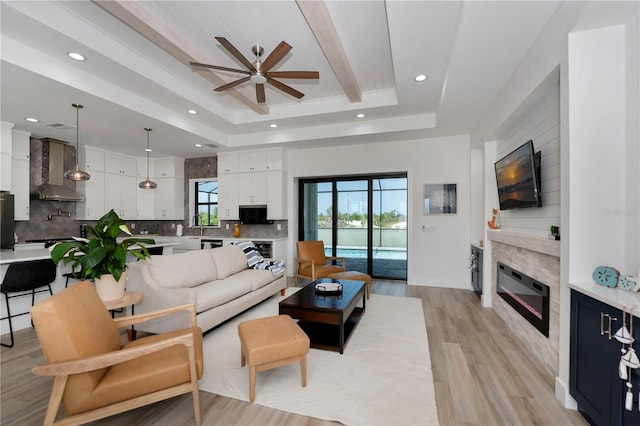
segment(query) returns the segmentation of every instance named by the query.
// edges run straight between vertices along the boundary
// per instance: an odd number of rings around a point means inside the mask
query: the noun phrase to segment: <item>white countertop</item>
[[[8,264],[16,262],[45,259],[50,258],[50,252],[48,248],[42,248],[38,249],[31,249],[11,251],[4,251],[0,252],[0,264]],[[171,246],[176,245],[173,243],[159,243],[151,245],[147,245],[148,248]]]
[[[636,317],[640,318],[640,293],[628,291],[618,288],[611,288],[599,285],[594,282],[588,283],[569,283],[569,287],[578,291],[584,294],[621,310],[625,307],[634,306],[636,309],[633,313]]]

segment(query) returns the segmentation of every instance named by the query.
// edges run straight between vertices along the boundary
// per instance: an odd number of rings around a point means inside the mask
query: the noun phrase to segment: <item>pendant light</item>
[[[144,189],[155,189],[157,188],[157,184],[149,179],[149,152],[151,151],[149,147],[149,135],[152,130],[151,128],[144,128],[144,129],[147,133],[147,146],[146,150],[147,156],[147,177],[145,181],[139,183],[139,188]]]
[[[90,174],[84,171],[80,170],[79,165],[78,159],[79,155],[79,110],[83,108],[83,105],[74,103],[72,105],[76,110],[76,163],[75,170],[67,170],[64,174],[65,179],[70,179],[74,181],[85,181],[90,179]]]

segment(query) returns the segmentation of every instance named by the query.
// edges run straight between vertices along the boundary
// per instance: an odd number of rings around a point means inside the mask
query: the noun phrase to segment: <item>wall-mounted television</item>
[[[495,163],[495,168],[498,192],[500,210],[506,210],[519,208],[538,207],[542,207],[540,172],[540,160],[541,156],[540,152],[535,153],[533,142],[534,141],[530,140],[525,143]]]

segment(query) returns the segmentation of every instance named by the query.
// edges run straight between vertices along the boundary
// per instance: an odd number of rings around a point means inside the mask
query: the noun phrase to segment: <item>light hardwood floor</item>
[[[422,298],[429,343],[440,425],[587,425],[577,412],[564,409],[555,398],[553,388],[554,379],[529,355],[521,342],[490,309],[482,309],[476,296],[472,291],[408,286],[401,282],[373,280],[372,293]],[[16,346],[10,349],[3,347],[0,353],[1,364],[0,425],[41,425],[51,388],[51,379],[32,375],[30,369],[44,362],[33,328],[16,332]],[[329,425],[333,423],[297,415],[200,391],[203,425]],[[193,425],[192,398],[186,395],[121,414],[95,423],[101,425]]]

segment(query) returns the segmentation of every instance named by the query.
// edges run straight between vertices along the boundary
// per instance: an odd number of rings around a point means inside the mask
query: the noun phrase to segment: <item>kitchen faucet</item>
[[[193,227],[195,227],[199,224],[200,230],[200,237],[204,236],[203,235],[203,225],[200,223],[199,222],[199,217],[198,215],[194,215],[193,218]]]
[[[54,217],[60,217],[62,216],[71,217],[71,211],[63,212],[60,210],[58,210],[57,213],[49,213],[46,219],[47,221],[51,221]]]

